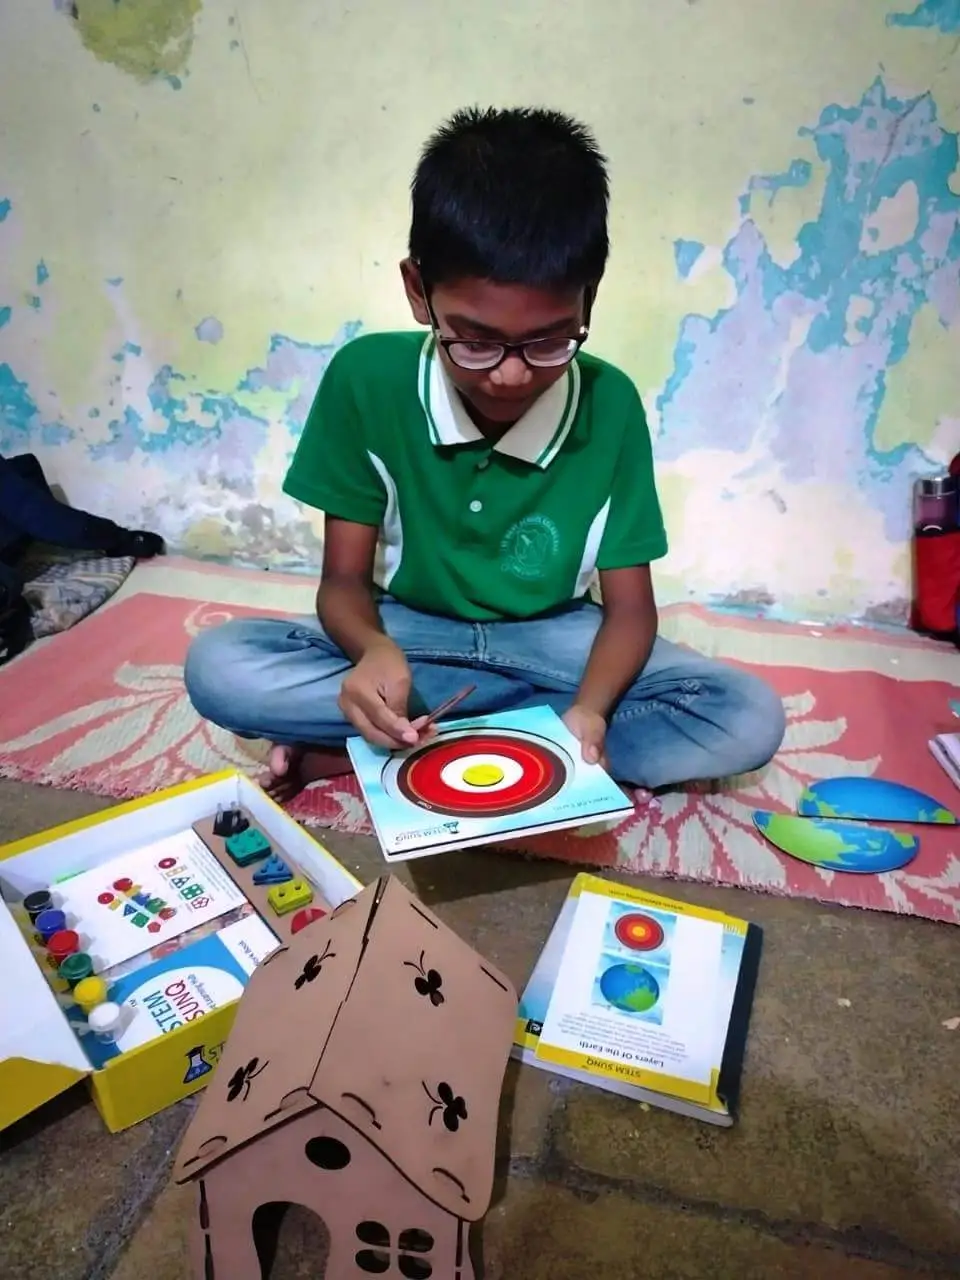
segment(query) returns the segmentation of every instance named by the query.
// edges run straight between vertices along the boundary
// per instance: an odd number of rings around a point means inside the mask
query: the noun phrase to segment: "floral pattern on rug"
[[[929,718],[946,702],[951,687],[935,680],[904,682],[879,669],[819,671],[792,664],[791,633],[763,623],[742,622],[743,637],[769,630],[777,658],[760,669],[783,696],[789,723],[783,748],[768,766],[754,775],[639,800],[635,814],[618,824],[596,824],[510,843],[511,852],[595,867],[724,884],[960,922],[960,842],[955,829],[920,828],[921,853],[906,869],[880,876],[854,876],[812,867],[779,853],[756,833],[751,816],[756,808],[792,811],[805,784],[822,777],[881,774],[935,792],[949,805],[958,802],[926,750]],[[264,767],[267,743],[243,741],[197,717],[182,684],[182,664],[191,637],[234,616],[254,616],[256,609],[187,601],[170,596],[137,594],[94,617],[0,673],[0,699],[5,739],[0,747],[0,775],[11,778],[85,790],[121,799],[147,793],[227,767],[255,775]],[[315,786],[298,798],[291,811],[305,823],[352,832],[371,832],[356,780],[348,776]],[[730,620],[719,620],[729,649]],[[877,641],[889,652],[889,636]]]

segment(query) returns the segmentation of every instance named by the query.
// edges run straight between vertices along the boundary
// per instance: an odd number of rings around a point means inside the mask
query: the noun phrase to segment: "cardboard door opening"
[[[330,1232],[323,1218],[312,1210],[300,1204],[272,1200],[260,1206],[254,1213],[251,1225],[263,1280],[292,1280],[301,1273],[299,1259],[310,1257],[310,1274],[313,1280],[325,1280],[330,1248]]]

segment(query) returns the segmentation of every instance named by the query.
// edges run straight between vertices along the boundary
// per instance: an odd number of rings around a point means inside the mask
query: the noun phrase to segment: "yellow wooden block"
[[[313,889],[305,880],[295,879],[286,883],[273,886],[267,894],[267,901],[276,914],[281,916],[310,904],[314,896]]]

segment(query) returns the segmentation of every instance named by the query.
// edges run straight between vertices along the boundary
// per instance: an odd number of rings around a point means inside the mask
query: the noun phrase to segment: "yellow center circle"
[[[504,777],[504,772],[497,764],[481,763],[466,767],[462,775],[463,780],[468,786],[487,787],[495,785],[503,781]]]

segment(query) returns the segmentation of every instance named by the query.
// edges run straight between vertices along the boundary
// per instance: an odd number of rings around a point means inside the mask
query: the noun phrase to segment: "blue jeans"
[[[623,697],[610,720],[606,746],[611,772],[619,781],[652,789],[698,779],[718,779],[750,771],[766,763],[780,746],[786,724],[781,698],[760,679],[658,637],[646,666]],[[547,704],[561,714],[572,702],[602,615],[598,606],[584,601],[547,617],[526,621],[474,623],[419,613],[387,597],[379,605],[385,631],[407,655],[412,671],[411,717],[430,709],[470,682],[478,687],[453,715],[469,716]],[[312,617],[294,620],[237,619],[198,635],[188,653],[184,676],[189,697],[200,715],[237,735],[293,744],[340,745],[356,731],[344,720],[337,703],[341,681],[352,664]]]

